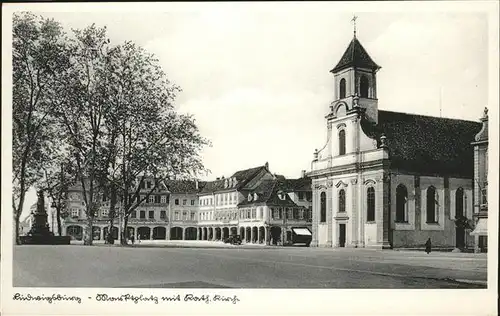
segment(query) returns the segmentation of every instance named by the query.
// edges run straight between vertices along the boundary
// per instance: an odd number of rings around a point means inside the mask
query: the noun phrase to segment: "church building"
[[[456,224],[456,218],[473,218],[473,197],[474,153],[471,141],[481,129],[481,124],[477,122],[380,110],[377,95],[377,73],[381,68],[369,55],[356,36],[354,31],[354,36],[340,60],[331,71],[334,77],[333,98],[326,116],[327,140],[322,149],[315,151],[311,170],[308,175],[312,179],[313,201],[313,238],[311,246],[329,247],[392,248],[421,248],[430,237],[433,247],[471,249],[474,241],[466,230]]]

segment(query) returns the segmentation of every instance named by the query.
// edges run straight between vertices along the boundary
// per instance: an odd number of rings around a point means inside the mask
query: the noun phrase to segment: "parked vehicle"
[[[242,241],[241,237],[238,235],[233,235],[229,237],[225,239],[224,238],[224,243],[229,243],[235,245],[241,245]]]

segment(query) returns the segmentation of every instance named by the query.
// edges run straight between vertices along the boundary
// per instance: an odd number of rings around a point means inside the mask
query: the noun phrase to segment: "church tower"
[[[377,123],[378,104],[376,86],[376,73],[381,67],[376,64],[372,59],[356,37],[356,27],[354,23],[354,35],[348,47],[335,67],[330,71],[334,76],[334,100],[331,105],[332,110],[342,104],[346,105],[348,111],[352,109],[355,103],[354,100],[356,96],[358,105],[366,110],[366,114],[369,120]],[[356,17],[352,18],[355,24]]]

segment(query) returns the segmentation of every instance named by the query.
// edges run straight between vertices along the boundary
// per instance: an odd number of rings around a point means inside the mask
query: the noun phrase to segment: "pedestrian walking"
[[[142,235],[138,234],[137,239],[138,243],[142,242],[141,241],[141,236]]]
[[[135,238],[133,234],[132,236],[131,234],[130,239],[132,243],[133,245],[135,241]]]
[[[425,244],[425,250],[428,255],[431,251],[431,240],[429,237]]]

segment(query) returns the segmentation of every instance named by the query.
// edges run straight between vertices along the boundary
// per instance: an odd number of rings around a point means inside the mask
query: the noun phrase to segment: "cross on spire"
[[[356,21],[358,17],[355,15],[352,16],[354,17],[350,20],[353,22],[354,32],[354,37],[356,37]]]

